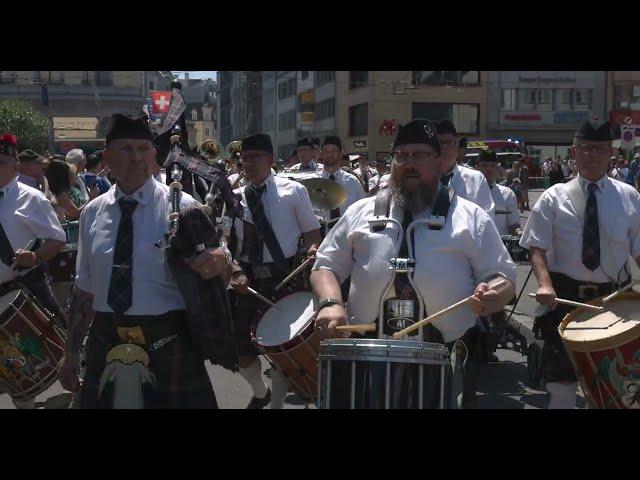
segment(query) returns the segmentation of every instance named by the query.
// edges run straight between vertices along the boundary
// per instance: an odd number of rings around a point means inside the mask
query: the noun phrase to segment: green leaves
[[[18,152],[29,148],[41,154],[47,142],[47,133],[49,125],[48,119],[27,101],[10,99],[10,100],[0,100],[0,134],[7,133],[11,133],[17,136],[18,140]]]

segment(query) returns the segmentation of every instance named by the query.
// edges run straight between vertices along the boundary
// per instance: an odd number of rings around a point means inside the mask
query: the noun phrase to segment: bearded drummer
[[[56,317],[56,321],[62,326],[66,326],[66,319],[53,295],[45,277],[44,263],[57,255],[66,243],[66,236],[50,203],[42,192],[17,180],[18,171],[17,138],[11,134],[5,134],[0,137],[0,295],[19,289],[15,281],[27,287],[40,303]],[[35,398],[22,402],[13,401],[17,408],[34,408]],[[45,240],[38,249],[24,250],[26,246],[37,239]]]
[[[321,239],[319,223],[315,215],[307,189],[302,184],[274,174],[271,169],[273,162],[273,148],[270,136],[265,134],[249,135],[242,140],[241,153],[243,168],[249,184],[234,191],[242,198],[243,218],[234,218],[230,240],[230,248],[234,258],[231,285],[235,293],[231,299],[240,359],[240,374],[252,388],[253,396],[247,409],[262,409],[271,402],[271,408],[282,408],[288,389],[288,383],[277,370],[272,373],[273,398],[263,379],[260,359],[251,339],[250,331],[259,321],[257,310],[266,306],[248,292],[249,286],[265,297],[274,298],[276,286],[292,272],[294,259],[298,252],[299,239],[302,234],[307,256],[313,258]]]
[[[383,322],[385,337],[402,328],[380,317],[379,302],[392,275],[389,269],[390,259],[396,256],[394,244],[399,228],[395,223],[387,222],[381,230],[369,223],[377,212],[376,203],[385,204],[384,195],[388,198],[385,215],[399,222],[405,232],[412,220],[425,219],[428,223],[417,224],[411,240],[414,247],[416,292],[407,282],[395,283],[384,303],[394,300],[408,300],[413,302],[414,316],[405,320],[415,324],[418,294],[422,297],[427,315],[443,309],[473,294],[470,304],[443,316],[423,329],[425,340],[443,343],[451,350],[458,339],[462,340],[468,352],[464,376],[464,408],[475,407],[474,362],[474,343],[476,315],[486,315],[501,310],[513,296],[517,268],[511,259],[491,218],[481,207],[450,192],[449,188],[441,185],[440,178],[443,160],[435,125],[428,120],[416,119],[401,127],[393,145],[393,160],[389,188],[384,188],[375,196],[358,201],[347,210],[319,247],[310,281],[319,304],[316,326],[326,338],[339,336],[335,327],[348,323],[343,301],[348,300],[350,325]],[[351,285],[348,298],[341,298],[340,282],[351,275]],[[498,290],[491,289],[487,283],[499,277],[507,279]],[[408,257],[408,245],[405,240],[400,249],[399,257]],[[409,340],[422,340],[415,334]],[[396,273],[395,281],[402,276]]]
[[[532,210],[524,230],[520,245],[530,250],[530,261],[539,285],[536,295],[537,302],[548,307],[546,313],[536,318],[533,329],[541,333],[544,343],[542,358],[543,374],[549,396],[549,408],[575,408],[577,381],[575,373],[557,329],[562,319],[572,308],[555,303],[556,297],[583,302],[611,293],[630,281],[628,257],[633,256],[637,264],[640,259],[640,194],[631,186],[607,176],[608,163],[613,152],[611,145],[613,134],[610,123],[586,118],[575,133],[572,151],[579,175],[569,182],[553,185],[541,195]]]

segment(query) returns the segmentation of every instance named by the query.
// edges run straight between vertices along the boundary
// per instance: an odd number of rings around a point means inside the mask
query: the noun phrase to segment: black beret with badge
[[[263,133],[246,136],[242,141],[241,151],[253,150],[264,151],[271,153],[273,153],[273,147],[272,143],[271,138],[268,134],[264,134]]]
[[[454,125],[452,121],[448,119],[444,119],[439,121],[436,128],[438,134],[451,134],[455,136],[457,132]]]
[[[610,123],[607,121],[601,121],[596,118],[591,119],[585,119],[580,125],[578,129],[575,133],[574,137],[586,140],[593,141],[609,142],[614,140],[613,130]]]
[[[478,156],[477,162],[492,162],[497,163],[498,161],[497,155],[495,151],[490,149],[487,150],[481,149],[478,155]]]
[[[322,145],[323,149],[326,145],[333,145],[337,146],[341,151],[342,149],[342,143],[339,137],[335,136],[330,136],[326,137]]]
[[[154,136],[150,129],[147,115],[135,116],[117,113],[112,115],[110,124],[105,138],[107,144],[114,140],[121,139],[136,139],[154,141]]]
[[[441,151],[439,142],[437,136],[437,132],[435,123],[429,120],[423,119],[415,119],[410,122],[399,127],[393,146],[394,148],[400,145],[403,145],[417,143],[423,143],[431,146],[440,155]]]
[[[304,137],[300,139],[299,138],[297,145],[299,147],[303,147],[307,146],[313,148],[314,144],[314,139],[311,137]]]

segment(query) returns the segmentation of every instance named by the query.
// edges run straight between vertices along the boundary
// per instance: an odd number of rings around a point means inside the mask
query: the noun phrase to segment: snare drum
[[[437,408],[448,408],[448,391],[451,368],[449,351],[444,344],[398,340],[354,338],[352,339],[330,339],[322,341],[320,349],[320,374],[318,400],[318,408],[416,408],[420,409]]]
[[[521,236],[511,235],[501,235],[504,244],[512,258],[513,262],[520,262],[525,263],[529,261],[529,251],[521,246],[519,244]]]
[[[49,319],[22,290],[14,290],[0,297],[0,391],[9,393],[15,401],[26,401],[40,394],[56,382],[64,351],[64,339],[62,331],[56,326]]]
[[[254,342],[267,359],[283,374],[296,394],[309,403],[314,403],[318,387],[317,383],[318,371],[318,354],[320,347],[320,334],[315,330],[313,297],[311,292],[298,292],[286,296],[280,300],[263,315],[256,329],[254,336]]]
[[[569,313],[563,320],[558,328],[560,334],[590,408],[603,409],[623,409],[640,408],[640,293],[625,291],[604,305],[606,310],[600,312],[578,308]],[[591,304],[602,305],[602,299],[595,299]]]
[[[70,243],[65,246],[56,256],[48,261],[49,274],[52,278],[52,283],[70,282],[74,282],[76,271],[77,243]]]

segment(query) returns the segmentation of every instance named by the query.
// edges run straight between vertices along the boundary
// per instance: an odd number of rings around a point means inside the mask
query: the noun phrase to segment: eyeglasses
[[[609,152],[609,145],[584,144],[576,145],[576,149],[582,153],[590,153],[591,151],[597,154],[604,154]]]
[[[411,159],[416,163],[420,164],[425,163],[433,159],[438,157],[434,152],[423,152],[394,152],[392,153],[394,161],[398,164],[402,164],[406,163]]]

